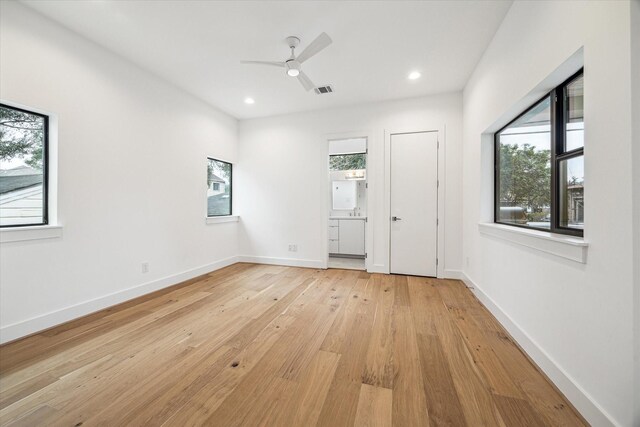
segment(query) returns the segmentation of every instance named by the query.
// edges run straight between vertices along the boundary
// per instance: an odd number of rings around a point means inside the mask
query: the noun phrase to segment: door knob
[[[392,216],[391,220],[392,218],[392,221],[396,222],[394,221],[399,221],[402,219],[396,216]]]

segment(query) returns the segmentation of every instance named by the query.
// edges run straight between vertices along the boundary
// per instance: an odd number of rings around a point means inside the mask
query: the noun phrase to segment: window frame
[[[560,226],[560,195],[559,166],[561,162],[584,155],[584,141],[582,147],[567,151],[565,149],[566,136],[565,131],[567,110],[566,106],[565,91],[568,85],[580,76],[584,76],[584,68],[580,68],[578,71],[526,108],[518,115],[504,126],[494,133],[494,223],[532,230],[538,230],[558,234],[584,237],[584,229],[579,229]],[[500,148],[499,135],[508,127],[522,117],[538,104],[549,97],[550,100],[550,165],[551,169],[550,184],[550,228],[534,227],[500,221]]]
[[[43,165],[42,169],[43,177],[43,209],[42,222],[23,224],[18,224],[0,225],[0,229],[4,229],[26,227],[32,227],[47,226],[49,223],[49,115],[44,114],[33,111],[2,102],[0,102],[0,107],[11,109],[43,118],[44,131],[43,152]]]
[[[213,218],[226,217],[233,216],[233,163],[211,157],[207,156],[207,161],[211,160],[229,165],[230,169],[229,197],[229,213],[227,214],[213,215],[209,215],[208,206],[208,197],[207,200],[207,218]],[[208,175],[207,178],[208,180]]]

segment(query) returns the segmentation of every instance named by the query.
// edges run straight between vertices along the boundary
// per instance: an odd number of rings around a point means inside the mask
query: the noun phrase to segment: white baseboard
[[[144,295],[179,283],[233,264],[239,261],[236,257],[231,257],[208,264],[176,274],[145,283],[120,291],[100,297],[16,323],[0,327],[0,344],[8,342],[29,335],[101,310]]]
[[[320,260],[313,260],[289,258],[282,258],[258,256],[245,256],[237,256],[237,262],[243,262],[250,263],[274,265],[298,267],[317,268],[321,269],[324,268],[324,263]]]
[[[368,272],[371,273],[375,273],[388,274],[388,272],[386,266],[383,264],[373,264],[369,267]]]
[[[443,275],[442,278],[447,279],[452,279],[463,280],[463,272],[459,270],[446,269],[443,271]]]
[[[619,426],[608,413],[595,402],[591,396],[575,382],[571,376],[567,373],[521,328],[472,280],[463,272],[461,272],[461,279],[509,333],[519,345],[558,388],[592,426]]]

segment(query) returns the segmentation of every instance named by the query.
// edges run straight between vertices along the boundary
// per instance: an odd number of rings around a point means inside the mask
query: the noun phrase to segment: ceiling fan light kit
[[[288,60],[285,65],[286,69],[287,69],[287,73],[289,76],[296,77],[300,74],[300,65],[297,61],[293,60]]]
[[[314,56],[332,43],[331,39],[327,34],[323,32],[313,41],[296,57],[295,50],[300,43],[300,38],[293,36],[286,37],[287,44],[291,50],[291,55],[287,60],[279,62],[277,61],[240,61],[245,64],[250,64],[267,65],[285,68],[287,76],[296,77],[307,92],[316,87],[308,76],[301,69],[302,63]]]

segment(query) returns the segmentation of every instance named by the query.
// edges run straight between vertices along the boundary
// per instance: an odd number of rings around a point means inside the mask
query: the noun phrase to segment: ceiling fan
[[[273,61],[241,61],[241,63],[250,64],[267,65],[285,68],[287,75],[298,79],[306,91],[309,91],[315,87],[313,83],[305,73],[301,69],[301,64],[314,56],[332,43],[331,39],[327,34],[323,32],[312,42],[296,57],[295,54],[295,48],[299,45],[300,41],[299,37],[291,36],[287,37],[286,41],[291,51],[291,56],[286,60],[281,62]]]

